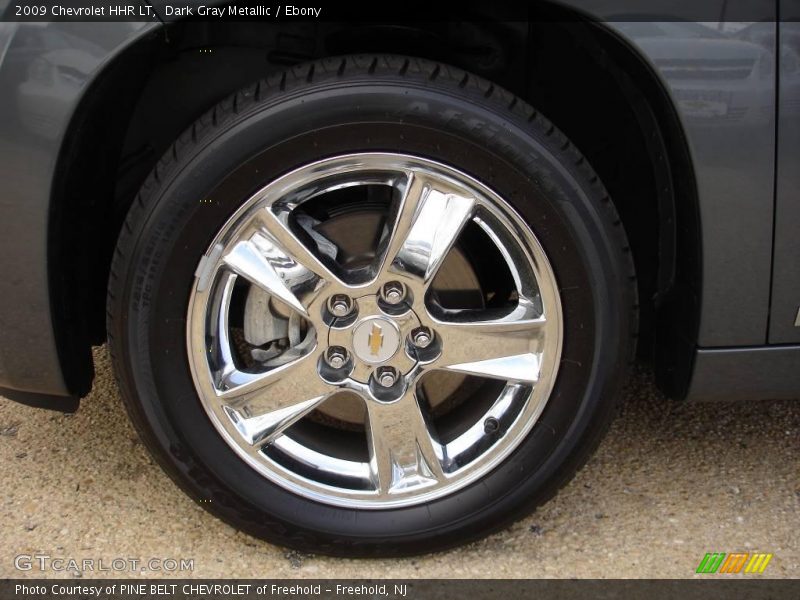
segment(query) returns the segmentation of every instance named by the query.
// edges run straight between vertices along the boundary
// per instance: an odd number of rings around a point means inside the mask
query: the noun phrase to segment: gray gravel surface
[[[94,390],[74,416],[25,407],[0,398],[0,577],[38,576],[75,577],[78,573],[58,571],[20,573],[13,565],[16,555],[41,553],[54,557],[104,559],[193,558],[194,572],[148,572],[147,576],[365,578],[396,577],[691,577],[704,552],[761,551],[775,553],[763,577],[800,577],[800,402],[759,402],[732,404],[683,404],[665,399],[654,387],[647,369],[637,369],[628,385],[620,416],[590,463],[553,500],[507,530],[468,546],[438,554],[394,560],[345,560],[288,551],[242,534],[207,514],[199,505],[182,493],[149,457],[126,418],[104,349],[95,351],[97,374]],[[86,572],[81,576],[131,576],[127,573]]]

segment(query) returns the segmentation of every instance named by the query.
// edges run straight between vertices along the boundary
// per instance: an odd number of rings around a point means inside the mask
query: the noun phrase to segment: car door
[[[800,253],[800,151],[800,21],[800,4],[788,0],[781,0],[781,22],[779,26],[778,135],[776,185],[776,205],[772,294],[768,340],[770,344],[800,343],[800,269],[797,264]]]

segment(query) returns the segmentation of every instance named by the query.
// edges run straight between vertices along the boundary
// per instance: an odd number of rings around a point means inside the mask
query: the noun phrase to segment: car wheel
[[[179,138],[160,161],[132,205],[116,249],[109,286],[109,344],[121,391],[130,415],[154,456],[190,496],[233,526],[276,543],[316,552],[346,555],[399,555],[440,549],[480,537],[509,523],[553,495],[587,458],[608,425],[633,347],[636,318],[635,280],[622,226],[600,181],[570,142],[530,106],[489,82],[445,65],[402,57],[358,56],[307,63],[248,87],[212,109]]]

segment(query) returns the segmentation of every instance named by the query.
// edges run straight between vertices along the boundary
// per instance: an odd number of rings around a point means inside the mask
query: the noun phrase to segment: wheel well
[[[629,239],[637,271],[640,302],[639,356],[655,359],[660,384],[672,394],[681,396],[687,385],[697,331],[700,236],[696,192],[691,164],[677,116],[658,79],[641,58],[604,26],[576,18],[553,19],[562,9],[549,7],[540,23],[449,23],[390,25],[227,23],[220,25],[189,21],[175,23],[138,41],[112,62],[89,88],[72,122],[58,162],[50,223],[50,276],[59,352],[72,390],[86,394],[92,382],[91,363],[85,365],[89,343],[101,344],[105,337],[105,301],[109,267],[120,227],[141,183],[171,142],[208,108],[238,88],[275,70],[324,56],[368,52],[404,54],[445,62],[485,77],[530,102],[569,136],[597,171],[615,201]]]

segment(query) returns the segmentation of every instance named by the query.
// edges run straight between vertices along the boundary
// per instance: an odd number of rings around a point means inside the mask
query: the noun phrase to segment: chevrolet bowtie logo
[[[371,331],[368,338],[368,343],[370,350],[371,354],[374,356],[378,355],[379,351],[383,344],[384,337],[381,326],[373,323]]]

